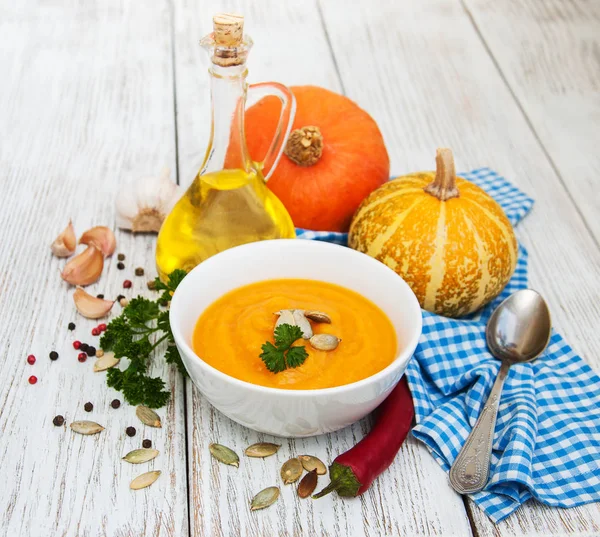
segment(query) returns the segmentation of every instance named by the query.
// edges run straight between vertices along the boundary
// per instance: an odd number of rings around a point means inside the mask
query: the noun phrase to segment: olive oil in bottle
[[[293,121],[295,106],[293,95],[286,87],[275,83],[263,83],[248,87],[246,83],[246,60],[253,41],[243,34],[243,17],[223,14],[213,17],[214,32],[200,42],[211,55],[211,67],[209,71],[211,80],[212,122],[211,135],[204,162],[198,175],[163,223],[157,239],[156,259],[159,276],[163,279],[175,269],[190,270],[204,260],[219,252],[238,245],[261,240],[295,237],[295,229],[289,214],[281,202],[266,186],[266,180],[277,164]],[[253,162],[248,155],[244,133],[244,112],[247,91],[256,92],[258,96],[275,95],[281,99],[283,107],[281,118],[273,143],[262,163]],[[270,170],[265,179],[262,173],[265,163],[270,163]]]

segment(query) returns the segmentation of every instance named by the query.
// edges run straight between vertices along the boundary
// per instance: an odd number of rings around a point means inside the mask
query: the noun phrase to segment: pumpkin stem
[[[456,175],[453,156],[451,149],[447,148],[438,148],[436,154],[436,172],[435,179],[424,189],[427,193],[436,197],[441,201],[445,201],[452,198],[459,197],[459,192],[456,186]]]
[[[284,154],[297,165],[307,167],[316,164],[322,155],[323,145],[323,138],[319,128],[315,126],[307,126],[295,130],[291,132],[284,150]]]

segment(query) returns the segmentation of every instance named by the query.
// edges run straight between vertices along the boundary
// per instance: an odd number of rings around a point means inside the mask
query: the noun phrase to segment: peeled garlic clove
[[[86,318],[97,319],[107,315],[115,302],[98,298],[91,295],[86,292],[81,288],[78,287],[74,293],[73,297],[77,311]]]
[[[101,251],[105,258],[112,255],[116,248],[116,239],[112,230],[105,226],[96,226],[86,231],[79,240],[80,244],[84,244],[94,246]]]
[[[68,257],[74,253],[76,246],[76,237],[73,225],[70,220],[69,223],[65,229],[61,232],[51,245],[51,250],[54,255],[58,257]]]
[[[73,285],[88,285],[98,280],[102,272],[104,261],[102,253],[95,246],[88,246],[85,251],[77,255],[66,264],[61,274],[62,279]]]
[[[303,339],[310,339],[313,335],[312,327],[307,319],[304,314],[304,310],[293,310],[293,316],[295,323],[302,331],[303,335],[302,334]]]
[[[117,224],[119,228],[130,230],[134,232],[158,232],[164,220],[183,193],[182,189],[173,181],[169,178],[170,172],[166,167],[158,177],[144,177],[125,186],[119,194],[116,202],[117,216]]]

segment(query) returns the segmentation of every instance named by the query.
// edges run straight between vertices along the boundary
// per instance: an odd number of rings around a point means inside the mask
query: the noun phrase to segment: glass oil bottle
[[[277,165],[291,128],[295,112],[295,100],[289,89],[280,84],[269,82],[248,86],[246,82],[246,60],[252,44],[251,38],[243,35],[243,16],[220,13],[213,18],[214,32],[202,39],[201,44],[210,55],[212,122],[211,134],[203,165],[191,185],[164,221],[158,236],[156,252],[156,260],[159,276],[164,280],[170,272],[178,268],[188,271],[214,254],[235,246],[260,240],[295,237],[295,229],[287,210],[277,197],[266,187],[266,181]],[[255,93],[257,98],[269,95],[276,95],[282,101],[282,113],[272,144],[263,161],[259,163],[251,160],[246,147],[244,128],[244,114],[247,92]],[[263,176],[263,169],[270,170]]]

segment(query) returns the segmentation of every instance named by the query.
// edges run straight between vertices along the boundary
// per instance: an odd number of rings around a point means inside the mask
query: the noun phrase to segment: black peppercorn
[[[90,402],[88,402],[84,404],[84,410],[87,412],[91,412],[93,409],[93,404]]]
[[[142,447],[147,449],[152,447],[152,443],[151,440],[147,439],[144,439],[142,443]]]
[[[59,356],[57,352],[55,351],[51,351],[49,354],[49,358],[54,361],[58,359]]]
[[[147,282],[147,288],[150,290],[156,290],[156,284],[155,280],[151,280]]]
[[[139,267],[135,269],[135,275],[138,276],[143,276],[144,274],[144,269],[141,267]]]
[[[97,294],[96,297],[100,299],[104,299],[104,294]]]
[[[78,348],[83,352],[87,352],[89,345],[86,343],[81,343],[80,347]]]
[[[87,350],[85,351],[87,355],[91,357],[95,356],[96,352],[96,348],[92,346],[88,346]]]
[[[117,257],[118,260],[121,261],[125,260],[125,255],[121,253],[119,253]]]
[[[126,434],[131,437],[135,436],[136,433],[136,429],[134,427],[130,426],[126,428]]]
[[[125,267],[124,263],[120,262],[117,263],[117,267],[119,270],[123,270]]]
[[[75,323],[71,322],[68,325],[68,329],[71,331],[75,330],[76,326]]]
[[[119,408],[121,404],[120,400],[116,399],[115,399],[111,402],[111,406],[113,409],[117,409]]]
[[[63,425],[65,420],[63,416],[61,415],[56,415],[53,420],[53,424],[56,426],[61,426]]]

